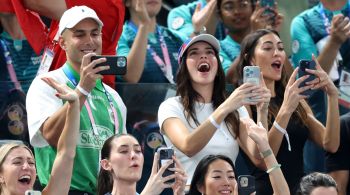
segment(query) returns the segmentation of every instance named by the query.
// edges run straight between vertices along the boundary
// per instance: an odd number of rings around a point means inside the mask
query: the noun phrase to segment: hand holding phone
[[[172,148],[162,147],[157,150],[157,151],[159,155],[159,160],[158,164],[159,168],[165,165],[166,165],[169,160],[173,160],[172,157],[174,154],[174,150]],[[175,163],[173,161],[164,172],[162,175],[162,177],[164,177],[175,174],[175,172],[170,170],[169,169],[169,168],[173,168],[175,167]],[[175,181],[175,179],[171,179],[171,180],[166,181],[166,183],[174,183]]]
[[[243,69],[243,83],[251,83],[259,86],[260,84],[260,70],[259,66],[245,66]]]
[[[301,76],[309,75],[309,78],[308,78],[302,82],[299,86],[299,88],[302,87],[306,86],[306,82],[309,82],[317,78],[316,77],[316,76],[307,72],[306,69],[310,69],[315,70],[316,68],[316,64],[314,60],[300,60],[299,63],[298,78],[303,77]],[[310,89],[300,93],[303,95],[309,96],[313,94],[316,91],[314,90]]]
[[[241,195],[249,195],[255,192],[255,177],[250,175],[242,175],[238,176],[238,194]]]
[[[275,14],[273,10],[275,5],[275,1],[273,0],[260,0],[260,6],[264,8],[265,8],[265,10],[263,14],[264,15],[269,15],[274,16]]]
[[[95,67],[104,66],[110,66],[110,69],[101,71],[100,70],[99,74],[106,75],[124,75],[126,74],[127,60],[125,56],[92,56],[91,59],[91,61],[96,60],[100,58],[106,58],[106,61],[102,63],[96,64]]]

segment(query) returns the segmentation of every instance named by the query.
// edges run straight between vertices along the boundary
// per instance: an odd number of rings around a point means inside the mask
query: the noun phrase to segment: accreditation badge
[[[41,75],[40,74],[48,72],[52,63],[54,57],[54,53],[51,49],[47,48],[46,48],[42,58],[42,60],[39,67],[37,74],[37,75]]]
[[[339,104],[340,104],[347,108],[350,108],[350,72],[343,70],[342,70],[339,83]]]

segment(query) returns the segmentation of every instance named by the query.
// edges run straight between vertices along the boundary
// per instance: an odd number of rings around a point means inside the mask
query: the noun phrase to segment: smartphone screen
[[[159,163],[158,161],[159,167],[159,168],[163,166],[170,160],[172,160],[172,156],[174,155],[174,150],[170,148],[163,147],[158,149],[159,159]],[[166,169],[163,174],[162,176],[164,177],[175,174],[174,173],[174,171],[170,171],[169,169]],[[173,168],[175,167],[175,163],[174,162],[167,167],[169,168]],[[167,183],[174,183],[175,181],[175,179],[172,179],[166,182]]]
[[[299,78],[305,75],[310,75],[309,78],[308,78],[299,85],[299,87],[303,87],[307,84],[305,83],[313,80],[317,77],[316,76],[305,71],[305,69],[316,69],[316,65],[315,61],[311,60],[300,60],[299,64],[298,77]],[[302,95],[306,95],[309,96],[313,94],[315,90],[310,89],[308,90],[303,92]]]
[[[240,175],[238,178],[238,194],[241,195],[249,195],[254,192],[255,192],[255,177],[250,175]]]
[[[106,61],[102,63],[96,64],[95,68],[96,67],[103,66],[110,66],[110,69],[99,72],[99,74],[106,75],[125,75],[126,73],[127,64],[127,60],[125,56],[92,56],[91,59],[91,61],[101,58],[106,58]]]

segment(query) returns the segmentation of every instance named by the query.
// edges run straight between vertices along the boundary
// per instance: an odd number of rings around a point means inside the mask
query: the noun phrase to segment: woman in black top
[[[337,89],[331,80],[318,63],[315,58],[313,58],[316,62],[316,70],[305,70],[310,74],[316,76],[312,81],[306,82],[305,86],[299,86],[310,76],[304,76],[297,79],[298,68],[296,68],[288,80],[283,63],[285,62],[286,56],[282,42],[277,32],[271,30],[261,29],[246,36],[241,45],[241,49],[239,65],[240,77],[245,66],[259,66],[267,87],[271,92],[272,96],[268,110],[269,143],[281,166],[292,194],[295,192],[295,188],[303,174],[303,147],[307,139],[310,139],[322,147],[327,151],[333,152],[337,151],[339,144],[339,124],[338,93]],[[305,100],[308,96],[302,94],[309,90],[316,90],[319,89],[324,90],[328,97],[328,104],[327,123],[325,127],[315,118],[310,108]],[[265,195],[272,194],[271,186],[267,174],[261,170],[267,169],[262,162],[258,169],[254,169],[252,174],[256,176],[256,183],[257,195],[261,194]],[[255,112],[251,106],[250,112],[254,116]]]

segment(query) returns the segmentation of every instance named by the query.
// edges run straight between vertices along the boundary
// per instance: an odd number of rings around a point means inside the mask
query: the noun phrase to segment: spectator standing
[[[165,141],[168,146],[172,146],[176,152],[176,156],[184,167],[189,177],[187,184],[191,183],[194,170],[200,160],[205,156],[209,154],[222,154],[227,156],[234,162],[238,154],[239,146],[250,155],[253,161],[255,160],[255,145],[253,141],[249,139],[243,123],[240,119],[250,116],[243,105],[248,104],[257,105],[259,120],[266,124],[267,105],[270,98],[270,93],[265,87],[259,86],[249,83],[242,85],[229,95],[225,92],[225,76],[218,55],[220,49],[218,40],[213,36],[209,34],[201,34],[190,39],[183,44],[179,52],[179,61],[180,67],[177,77],[177,96],[168,99],[161,104],[159,108],[158,115],[159,124],[161,132],[165,134]],[[247,101],[247,97],[256,100],[254,101]],[[253,90],[255,93],[248,93]]]
[[[258,29],[267,28],[277,29],[278,31],[283,21],[283,16],[278,12],[277,7],[277,3],[273,8],[265,7],[261,7],[259,0],[257,5],[255,0],[218,0],[217,3],[218,3],[217,8],[219,17],[222,22],[227,30],[227,35],[220,43],[221,48],[220,57],[222,57],[222,62],[225,73],[226,73],[235,60],[239,55],[240,51],[240,46],[241,42],[246,35]],[[264,13],[268,12],[269,14]]]
[[[177,59],[177,51],[185,37],[158,24],[157,25],[156,17],[161,8],[162,0],[144,0],[126,0],[126,7],[130,16],[124,23],[122,35],[118,43],[117,54],[127,56],[129,74],[123,76],[123,81],[135,83],[139,82],[146,83],[175,83],[174,74],[176,74],[178,68]]]
[[[52,63],[48,62],[41,66],[42,72],[46,72],[48,69],[53,70],[57,69],[65,64],[66,58],[65,51],[59,46],[58,37],[59,21],[64,11],[74,6],[84,5],[93,9],[105,25],[102,32],[102,55],[115,55],[116,51],[115,49],[122,31],[122,23],[124,19],[124,4],[122,0],[104,0],[100,1],[88,0],[60,0],[50,1],[24,0],[22,6],[20,1],[11,1],[16,9],[22,12],[16,11],[17,16],[22,15],[20,23],[27,37],[29,42],[33,45],[37,45],[38,50],[46,49],[43,55],[47,55],[50,59],[52,58]],[[37,24],[37,17],[26,17],[31,10],[51,19],[52,19],[50,30],[45,35],[45,30],[40,30],[38,34],[32,35],[33,32],[31,24]],[[114,89],[115,76],[111,75],[107,75],[102,80]],[[22,14],[26,14],[23,18]]]
[[[126,118],[126,108],[116,91],[105,84],[101,82],[102,76],[98,72],[108,69],[108,66],[95,67],[95,65],[105,61],[105,57],[91,62],[91,56],[102,54],[102,37],[101,32],[103,23],[92,9],[85,6],[76,6],[65,11],[60,21],[59,27],[59,45],[66,51],[67,62],[60,68],[54,71],[49,72],[42,75],[55,79],[59,84],[64,84],[75,90],[79,94],[81,113],[80,118],[81,122],[74,168],[69,195],[80,194],[95,194],[100,152],[103,142],[112,135],[126,132],[125,124]],[[34,147],[38,171],[39,180],[46,187],[50,176],[47,170],[51,170],[53,160],[56,155],[57,140],[62,131],[66,118],[67,103],[62,101],[55,96],[55,91],[50,88],[39,78],[43,77],[41,76],[35,78],[29,89],[27,96],[27,101],[28,121],[31,143]]]
[[[297,75],[298,69],[294,70],[288,81],[284,64],[286,56],[282,43],[277,32],[272,30],[262,29],[249,34],[242,42],[242,46],[239,64],[240,76],[239,80],[242,81],[243,68],[247,66],[259,66],[267,87],[271,91],[272,97],[268,109],[269,141],[271,147],[279,163],[281,163],[283,172],[292,194],[294,194],[298,183],[304,174],[303,165],[303,148],[307,138],[321,146],[327,151],[334,152],[338,150],[340,136],[338,98],[338,92],[334,84],[315,59],[316,63],[316,70],[307,70],[308,73],[315,75],[315,79],[306,83],[306,86],[299,88],[299,85],[309,77],[307,75],[297,79]],[[307,95],[303,95],[303,92],[312,88],[312,90],[321,89],[326,92],[328,101],[328,114],[326,126],[322,125],[314,116],[310,108],[306,102]],[[257,194],[273,194],[267,174],[261,170],[266,168],[260,167],[260,170],[254,167],[251,173],[255,174]],[[257,118],[253,107],[252,107],[252,117]]]

